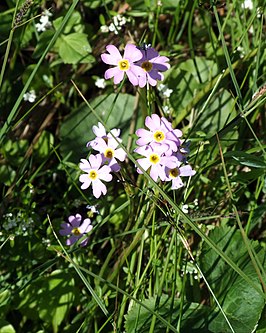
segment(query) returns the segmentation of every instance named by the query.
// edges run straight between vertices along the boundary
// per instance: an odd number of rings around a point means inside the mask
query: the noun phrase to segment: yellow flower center
[[[95,170],[91,170],[88,175],[91,180],[96,180],[98,176],[97,172]]]
[[[149,159],[152,164],[156,164],[160,161],[160,157],[156,154],[151,154],[149,158]]]
[[[72,234],[76,235],[74,236],[79,236],[81,233],[79,228],[73,228],[71,232],[72,232]]]
[[[178,168],[173,168],[175,169],[171,169],[169,173],[169,175],[171,178],[175,178],[179,176],[180,173]]]
[[[111,148],[107,148],[105,152],[104,151],[104,156],[109,159],[112,159],[114,155],[114,150]]]
[[[153,66],[153,65],[152,63],[148,61],[144,61],[141,65],[141,66],[146,72],[150,72],[152,70]]]
[[[164,140],[165,139],[165,135],[162,131],[158,130],[153,134],[154,139],[156,142],[160,142]]]
[[[123,71],[127,71],[130,67],[130,64],[128,60],[124,59],[123,59],[119,61],[118,64],[119,69]]]

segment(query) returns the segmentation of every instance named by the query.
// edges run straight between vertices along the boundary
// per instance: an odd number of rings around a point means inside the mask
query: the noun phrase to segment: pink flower
[[[161,72],[163,72],[170,68],[170,66],[167,62],[170,60],[168,58],[164,56],[160,56],[159,53],[153,48],[149,47],[144,49],[140,49],[141,53],[142,51],[142,56],[141,60],[136,63],[144,70],[145,74],[144,77],[142,74],[139,78],[139,85],[142,89],[147,83],[147,82],[152,86],[156,86],[157,82],[157,80],[161,81],[165,78]]]
[[[181,176],[185,176],[187,177],[195,175],[196,171],[192,169],[193,168],[189,165],[185,165],[180,167],[181,162],[178,162],[178,165],[174,168],[171,169],[171,168],[166,167],[166,171],[165,169],[166,175],[167,176],[166,179],[168,181],[172,181],[172,185],[171,189],[177,189],[184,186],[184,185],[181,179]]]
[[[152,142],[160,143],[169,145],[170,149],[170,155],[172,151],[177,151],[180,145],[180,141],[179,139],[182,135],[182,131],[177,129],[173,130],[171,123],[167,121],[167,119],[162,117],[161,119],[157,114],[152,114],[151,117],[147,116],[145,120],[145,124],[149,131],[145,129],[139,129],[135,132],[140,138],[135,142],[141,146],[146,145]]]
[[[120,141],[122,140],[119,137],[120,133],[120,129],[112,129],[107,135],[105,127],[99,122],[98,123],[98,128],[95,124],[92,128],[92,130],[96,137],[96,139],[92,140],[87,143],[87,147],[91,147],[94,148],[94,145],[97,144],[97,138],[102,138],[103,139],[107,142],[108,142],[108,139],[113,139],[113,136],[117,138],[119,142]]]
[[[83,183],[80,189],[87,189],[92,184],[93,195],[98,198],[103,194],[104,196],[107,192],[107,189],[105,185],[102,181],[103,180],[108,182],[112,180],[111,169],[110,167],[106,165],[102,166],[102,158],[100,154],[95,155],[89,155],[89,161],[85,159],[81,159],[80,169],[87,173],[80,175],[79,180]]]
[[[139,83],[138,78],[145,75],[143,70],[138,66],[134,63],[142,58],[142,54],[140,50],[136,46],[132,44],[127,44],[125,47],[124,56],[122,57],[118,49],[114,45],[110,45],[106,46],[106,50],[110,53],[105,53],[101,55],[102,61],[110,65],[114,65],[115,67],[108,69],[105,73],[105,79],[109,79],[114,77],[114,83],[117,84],[123,80],[125,72],[128,77],[130,82],[136,87]]]
[[[59,231],[60,235],[65,236],[70,236],[66,241],[66,245],[70,246],[71,245],[78,241],[84,234],[86,234],[92,230],[91,220],[89,218],[85,219],[82,224],[82,218],[80,214],[76,214],[75,216],[72,215],[67,218],[69,222],[65,222],[61,224],[61,230]],[[80,244],[81,246],[85,246],[88,242],[88,238],[85,238]]]
[[[155,181],[159,178],[164,181],[166,178],[165,167],[171,168],[175,168],[177,164],[177,158],[174,156],[165,156],[165,152],[169,150],[169,146],[166,144],[162,144],[154,143],[148,146],[143,146],[134,150],[141,155],[145,156],[145,158],[138,159],[137,161],[146,172],[150,167],[150,174],[151,178]],[[138,167],[137,170],[139,173],[143,173]]]
[[[119,161],[124,161],[126,157],[126,153],[125,152],[122,148],[118,148],[119,142],[118,142],[113,138],[108,139],[108,142],[101,138],[97,138],[96,140],[95,138],[95,143],[93,148],[101,153],[103,163],[107,162],[112,171],[117,172],[120,170],[120,165],[118,164],[116,159],[121,160]]]

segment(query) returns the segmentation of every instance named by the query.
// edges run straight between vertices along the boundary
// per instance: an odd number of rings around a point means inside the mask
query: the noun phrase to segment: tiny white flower
[[[170,109],[168,105],[164,105],[162,108],[163,112],[166,114],[170,114]]]
[[[169,98],[173,91],[172,89],[168,88],[168,86],[164,84],[160,84],[158,87],[159,92],[160,92],[162,97],[165,98]]]
[[[119,25],[122,26],[126,24],[127,22],[126,18],[122,16],[120,19]]]
[[[245,0],[242,4],[242,8],[248,9],[252,10],[253,8],[253,1],[251,0]]]
[[[35,26],[38,32],[42,32],[46,30],[52,26],[51,21],[50,23],[49,18],[52,14],[47,10],[45,10],[41,16],[40,18],[40,22],[35,24]]]
[[[106,25],[104,25],[100,27],[101,32],[103,33],[107,33],[109,31],[109,27]]]
[[[35,102],[36,98],[36,94],[34,90],[32,90],[28,92],[23,95],[23,99],[26,101],[30,102],[31,103]]]
[[[165,98],[169,98],[173,91],[174,90],[168,88],[163,91],[163,95]]]
[[[121,30],[121,27],[119,26],[115,26],[114,22],[113,24],[112,22],[109,26],[109,31],[111,32],[115,32],[113,33],[118,34],[118,30]]]
[[[89,206],[91,205],[87,205],[86,207],[91,213],[95,213],[99,214],[99,212],[96,207],[95,205]]]
[[[182,210],[186,215],[188,212],[188,208],[189,208],[187,204],[184,204],[184,206],[183,204],[181,208]]]
[[[95,82],[95,86],[96,86],[101,89],[104,89],[106,87],[106,83],[105,79],[101,78],[97,78],[97,80]]]

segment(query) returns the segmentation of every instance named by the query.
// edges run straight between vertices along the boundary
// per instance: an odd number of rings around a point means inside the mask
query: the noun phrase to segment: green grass
[[[244,8],[241,1],[198,1],[179,0],[113,2],[109,1],[3,1],[0,7],[0,51],[1,57],[0,90],[0,184],[2,193],[0,235],[0,332],[128,332],[182,332],[233,332],[237,333],[266,332],[265,309],[266,275],[265,271],[266,161],[265,74],[266,70],[265,1],[254,0],[252,9]],[[197,173],[192,177],[183,177],[184,187],[172,191],[168,182],[154,181],[148,172],[137,173],[136,130],[145,127],[145,117],[152,114],[164,116],[183,132],[182,140],[190,141],[189,163]],[[165,72],[162,83],[172,90],[170,97],[162,94],[157,87],[136,88],[126,79],[116,86],[108,79],[104,89],[95,86],[96,78],[103,78],[108,66],[101,61],[106,45],[113,44],[122,51],[128,42],[138,45],[149,42],[162,55],[168,57],[171,68]],[[79,161],[88,157],[92,151],[85,144],[95,137],[91,128],[100,121],[108,131],[120,127],[122,142],[118,144],[128,155],[111,182],[106,182],[107,194],[96,200],[91,189],[81,190]],[[66,238],[59,234],[61,223],[77,213],[90,218],[93,226],[87,247],[65,245]],[[109,25],[118,13],[127,18],[124,26],[115,25],[118,33],[101,31],[101,25]],[[36,26],[44,9],[49,9],[51,25],[44,31],[38,31]],[[24,100],[24,95],[33,89],[37,97],[33,103]],[[86,205],[96,205],[99,213],[90,213]]]

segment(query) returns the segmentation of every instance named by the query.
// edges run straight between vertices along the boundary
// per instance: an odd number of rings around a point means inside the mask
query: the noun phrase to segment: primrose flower
[[[173,130],[171,123],[164,117],[160,118],[157,114],[152,114],[151,117],[147,116],[145,120],[145,124],[149,131],[145,129],[139,129],[135,132],[139,138],[136,142],[139,146],[147,145],[152,142],[160,143],[169,145],[169,149],[172,151],[177,151],[180,145],[180,141],[179,139],[182,135],[182,131],[177,129]]]
[[[79,180],[83,183],[80,189],[87,189],[92,184],[93,195],[98,198],[103,194],[104,196],[107,192],[107,189],[105,185],[102,180],[109,182],[112,180],[111,169],[110,167],[106,165],[102,166],[102,158],[100,154],[95,155],[89,155],[89,161],[85,159],[81,159],[80,169],[87,173],[80,175]]]
[[[92,147],[93,149],[96,144],[97,146],[97,139],[100,138],[104,139],[107,143],[109,139],[113,139],[114,136],[120,143],[121,139],[119,137],[120,133],[120,129],[112,129],[107,135],[105,127],[99,122],[98,121],[98,126],[94,125],[92,128],[93,133],[96,135],[96,139],[92,140],[87,143],[87,147]]]
[[[66,245],[71,246],[69,245],[73,245],[76,242],[85,234],[86,234],[92,230],[91,220],[89,218],[85,219],[82,223],[82,218],[80,214],[76,214],[75,216],[72,215],[68,217],[68,222],[65,222],[61,224],[61,230],[59,231],[60,235],[65,236],[70,236],[66,241]],[[86,246],[88,242],[88,238],[86,238],[79,244],[82,246]]]
[[[167,167],[165,168],[166,176],[166,180],[168,181],[172,181],[172,184],[171,189],[177,189],[183,187],[184,185],[181,179],[181,176],[191,176],[195,175],[196,171],[192,169],[193,168],[189,165],[180,166],[181,162],[178,162],[178,166],[177,166],[173,168],[172,169]]]
[[[161,81],[165,78],[161,72],[163,72],[170,68],[170,66],[167,62],[170,60],[168,58],[164,56],[160,56],[159,54],[154,48],[150,47],[146,47],[143,49],[139,48],[142,54],[142,58],[136,63],[144,70],[145,75],[141,75],[139,78],[139,85],[142,89],[147,83],[147,82],[152,86],[156,86],[157,82],[157,80]]]
[[[119,142],[112,138],[109,138],[107,143],[103,138],[98,138],[94,140],[95,142],[93,149],[100,152],[102,157],[102,162],[103,164],[107,162],[112,171],[117,172],[120,170],[120,165],[118,164],[116,159],[121,160],[119,161],[124,161],[126,157],[126,153],[125,152],[122,148],[118,148]]]
[[[169,146],[166,144],[152,143],[151,145],[143,146],[136,148],[135,150],[138,154],[146,156],[137,160],[141,167],[146,171],[150,168],[150,175],[153,180],[157,182],[158,176],[162,181],[166,180],[165,166],[170,169],[175,168],[178,162],[176,156],[165,156],[165,152],[169,150]],[[144,173],[138,167],[137,169],[138,173]]]
[[[136,46],[132,44],[127,44],[125,47],[124,56],[122,57],[118,49],[113,45],[107,45],[106,49],[109,53],[105,53],[100,56],[103,62],[110,65],[114,65],[115,67],[108,69],[105,73],[105,79],[109,79],[113,77],[114,79],[114,83],[116,84],[120,83],[123,79],[125,74],[127,75],[130,82],[136,87],[139,83],[139,78],[145,74],[141,68],[134,63],[142,58],[142,54],[140,50]]]

